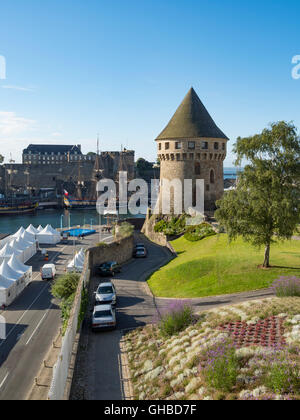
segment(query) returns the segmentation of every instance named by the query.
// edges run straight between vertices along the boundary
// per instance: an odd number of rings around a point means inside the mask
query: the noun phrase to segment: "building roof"
[[[29,154],[30,151],[33,154],[39,153],[46,154],[44,153],[50,154],[54,153],[55,154],[61,153],[59,154],[69,153],[73,154],[77,151],[77,154],[82,154],[80,145],[42,145],[32,144],[27,147],[27,148],[23,150],[23,154]]]
[[[186,138],[213,138],[228,139],[227,137],[217,126],[201,101],[193,88],[191,88],[184,99],[167,126],[157,138],[157,140],[177,139]]]

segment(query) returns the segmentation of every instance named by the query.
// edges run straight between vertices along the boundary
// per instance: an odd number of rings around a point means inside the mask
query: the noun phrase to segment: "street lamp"
[[[93,227],[93,223],[94,219],[90,219],[90,225],[91,231]]]

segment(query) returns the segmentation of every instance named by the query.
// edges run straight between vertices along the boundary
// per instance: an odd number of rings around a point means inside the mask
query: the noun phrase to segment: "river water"
[[[31,215],[7,216],[0,216],[0,233],[14,233],[22,226],[25,228],[31,224],[36,227],[40,225],[45,226],[50,223],[55,228],[66,228],[70,226],[85,225],[93,225],[106,224],[108,220],[102,216],[100,217],[96,210],[91,209],[79,210],[74,210],[70,211],[66,210],[52,210],[41,210]],[[123,219],[129,216],[122,216]]]

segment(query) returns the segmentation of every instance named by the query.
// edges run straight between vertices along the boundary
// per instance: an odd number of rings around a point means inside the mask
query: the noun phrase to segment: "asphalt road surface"
[[[116,314],[118,325],[115,331],[93,333],[87,321],[82,329],[81,344],[72,387],[71,399],[76,400],[80,399],[91,400],[120,400],[124,399],[122,380],[120,356],[120,343],[124,331],[137,328],[152,322],[158,317],[158,313],[168,306],[170,299],[154,298],[147,287],[145,281],[149,275],[157,269],[171,260],[171,254],[167,249],[150,242],[144,238],[136,237],[137,242],[143,242],[147,245],[148,258],[134,260],[123,266],[122,271],[112,279],[116,287],[118,297]],[[267,297],[273,293],[269,290],[260,290],[260,291],[224,296],[189,300],[195,307],[197,311],[210,309],[214,307],[237,303],[242,301]],[[100,277],[93,277],[90,289],[94,292],[100,283]],[[93,299],[91,298],[91,310]]]
[[[92,332],[87,322],[84,326],[82,334],[83,346],[87,346],[80,356],[80,361],[75,370],[75,377],[71,395],[71,399],[103,400],[123,400],[123,394],[120,365],[120,342],[124,330],[133,329],[151,323],[155,318],[157,313],[153,296],[147,291],[145,280],[153,271],[166,263],[172,258],[170,252],[166,249],[150,242],[141,237],[137,242],[145,242],[148,252],[148,258],[134,260],[123,266],[121,273],[116,275],[112,280],[116,287],[118,297],[117,306],[117,319],[118,325],[117,330],[97,333]],[[101,278],[93,277],[91,286],[92,290],[96,290]]]
[[[40,254],[36,254],[26,265],[33,265],[33,281],[24,291],[12,305],[0,314],[6,320],[6,340],[0,340],[0,400],[25,400],[33,384],[34,380],[53,341],[57,335],[61,326],[61,312],[56,302],[52,297],[50,291],[51,283],[42,281],[40,274],[40,269],[45,263]],[[58,275],[64,273],[67,262],[72,259],[75,250],[79,250],[81,247],[86,248],[99,241],[99,235],[95,234],[75,243],[71,240],[69,245],[59,245],[53,248],[47,247],[49,254],[49,263],[55,263]],[[109,243],[112,238],[109,234],[101,237]]]

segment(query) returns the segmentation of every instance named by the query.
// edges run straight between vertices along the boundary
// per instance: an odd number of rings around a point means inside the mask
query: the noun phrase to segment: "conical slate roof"
[[[213,138],[228,139],[227,137],[217,126],[201,101],[193,88],[191,88],[167,126],[157,138],[157,140],[177,139],[186,138]]]

